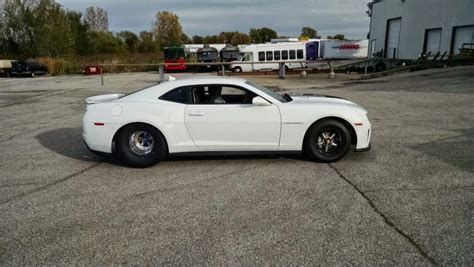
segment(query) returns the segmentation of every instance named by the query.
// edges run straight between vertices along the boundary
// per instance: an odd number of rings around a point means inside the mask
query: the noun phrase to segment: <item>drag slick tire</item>
[[[319,122],[311,127],[306,135],[303,147],[304,152],[311,160],[325,163],[336,162],[345,156],[349,149],[351,144],[351,135],[349,129],[342,123],[336,120],[328,119]]]
[[[115,142],[116,153],[119,160],[130,166],[140,168],[144,168],[152,166],[165,159],[168,153],[166,141],[162,134],[155,128],[149,125],[140,123],[127,125],[118,132]]]

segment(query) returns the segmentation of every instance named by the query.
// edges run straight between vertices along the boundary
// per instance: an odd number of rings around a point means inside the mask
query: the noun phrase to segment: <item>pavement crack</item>
[[[353,182],[346,177],[335,167],[331,164],[328,164],[329,167],[336,172],[337,175],[356,190],[368,203],[374,212],[375,212],[384,220],[385,224],[394,230],[403,237],[425,258],[433,265],[437,265],[435,260],[424,250],[422,246],[415,241],[413,237],[406,233],[400,228],[386,215],[380,210],[376,206],[372,200]]]
[[[104,161],[100,161],[84,169],[71,174],[66,176],[62,178],[51,182],[44,185],[25,192],[15,195],[0,202],[0,206],[1,205],[7,204],[13,201],[19,200],[27,196],[47,189],[51,187],[71,179],[72,178],[84,173],[96,167],[102,163]]]
[[[364,193],[382,192],[399,191],[424,191],[443,190],[452,190],[467,189],[474,188],[474,185],[462,185],[464,186],[444,187],[439,187],[419,188],[397,188],[381,189],[365,190]]]

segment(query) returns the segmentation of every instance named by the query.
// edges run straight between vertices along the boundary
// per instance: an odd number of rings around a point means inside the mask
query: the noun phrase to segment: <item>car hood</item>
[[[291,96],[293,100],[291,103],[296,104],[336,104],[349,105],[358,106],[357,104],[346,99],[340,97],[324,95],[310,94],[306,94],[302,95],[293,95]]]

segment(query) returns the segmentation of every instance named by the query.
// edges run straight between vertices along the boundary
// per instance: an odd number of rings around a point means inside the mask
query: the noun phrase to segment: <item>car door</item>
[[[279,144],[281,125],[281,118],[277,105],[259,106],[251,104],[251,100],[256,94],[243,88],[230,85],[222,85],[222,98],[227,99],[226,103],[216,104],[208,103],[204,100],[205,94],[199,97],[194,104],[187,105],[185,112],[185,122],[188,132],[196,146],[203,151],[271,151],[278,150]],[[202,88],[205,91],[209,89],[209,85]]]

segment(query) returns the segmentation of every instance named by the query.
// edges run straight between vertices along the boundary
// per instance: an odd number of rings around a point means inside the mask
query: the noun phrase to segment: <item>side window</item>
[[[258,53],[259,61],[265,61],[265,52],[260,52]]]
[[[280,55],[280,51],[274,51],[274,60],[276,60],[277,61],[281,59]]]
[[[267,51],[266,54],[266,60],[268,61],[272,61],[273,59],[273,52],[271,51]]]
[[[243,88],[237,86],[231,85],[209,85],[207,86],[194,88],[195,102],[196,104],[207,105],[226,105],[232,104],[236,105],[245,104],[251,104],[253,99],[256,95],[256,94]]]
[[[288,60],[288,52],[289,51],[286,50],[282,51],[282,60]]]
[[[192,102],[192,92],[190,87],[181,87],[172,90],[159,97],[159,99],[172,102],[184,104],[191,104]]]
[[[237,86],[229,85],[222,85],[221,97],[225,102],[225,104],[232,104],[236,105],[247,104],[252,104],[252,100],[256,95],[256,94],[243,88]]]
[[[222,88],[221,95],[245,95],[246,93],[247,92],[243,90],[238,88],[225,85],[223,85]]]
[[[297,52],[297,58],[299,59],[303,59],[304,57],[304,53],[302,49],[298,49]]]
[[[290,60],[292,60],[296,59],[296,51],[294,50],[290,50]]]

